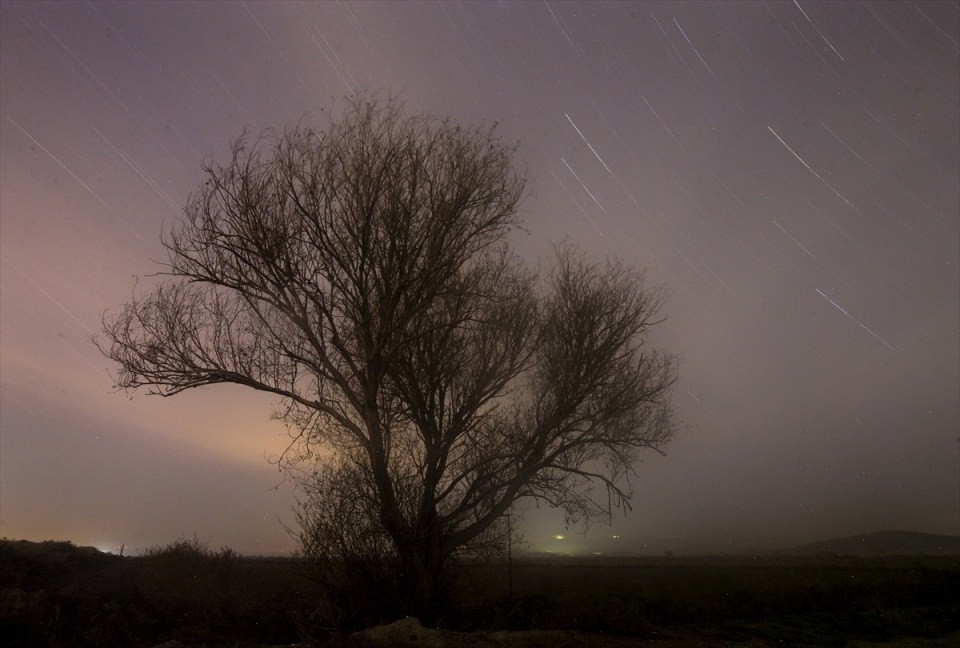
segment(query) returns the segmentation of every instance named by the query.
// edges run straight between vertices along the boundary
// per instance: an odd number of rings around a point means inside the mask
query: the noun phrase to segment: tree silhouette
[[[518,499],[533,498],[564,509],[573,518],[629,507],[629,475],[639,450],[660,448],[673,434],[668,393],[675,380],[676,359],[645,347],[647,329],[655,323],[662,293],[644,288],[641,274],[617,262],[591,263],[570,246],[559,247],[553,268],[541,276],[524,268],[507,246],[506,235],[518,225],[517,209],[526,181],[512,167],[513,148],[503,144],[492,128],[469,128],[423,115],[408,116],[400,105],[356,99],[324,131],[298,125],[281,136],[237,139],[226,165],[206,164],[206,181],[188,201],[183,219],[163,239],[169,255],[164,279],[103,322],[106,339],[98,345],[119,367],[118,386],[167,396],[202,385],[230,382],[280,396],[277,415],[289,424],[294,440],[285,459],[310,469],[298,473],[310,496],[301,510],[302,537],[315,551],[391,555],[397,565],[398,593],[413,611],[430,616],[449,557],[488,532]]]

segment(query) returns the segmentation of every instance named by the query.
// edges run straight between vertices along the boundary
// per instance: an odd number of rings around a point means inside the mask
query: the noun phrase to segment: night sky
[[[0,91],[0,363],[0,535],[135,550],[185,534],[247,553],[282,553],[295,548],[286,531],[295,490],[268,460],[285,448],[285,427],[270,419],[272,398],[237,387],[208,388],[167,399],[114,392],[110,366],[91,343],[104,310],[117,311],[166,255],[159,242],[199,183],[203,159],[223,159],[233,136],[302,122],[320,126],[352,90],[400,96],[409,108],[474,124],[496,122],[531,180],[514,246],[533,266],[547,262],[556,243],[573,240],[592,256],[616,255],[646,269],[649,283],[667,288],[666,321],[652,334],[655,346],[679,353],[681,378],[674,399],[681,430],[664,457],[650,453],[638,467],[632,513],[588,530],[565,529],[559,512],[529,511],[522,529],[531,550],[746,551],[774,549],[833,536],[894,529],[951,534],[960,532],[960,267],[960,136],[958,130],[960,7],[957,2],[803,2],[737,3],[115,3],[2,3]]]

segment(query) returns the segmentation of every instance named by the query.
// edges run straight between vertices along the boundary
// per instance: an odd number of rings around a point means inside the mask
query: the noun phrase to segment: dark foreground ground
[[[759,557],[531,559],[513,561],[513,597],[509,596],[506,563],[463,564],[454,588],[452,608],[440,623],[443,633],[420,629],[412,624],[365,636],[377,645],[526,646],[870,646],[875,645],[960,646],[960,557],[907,557],[885,558],[767,556]],[[319,600],[306,568],[292,559],[242,558],[231,552],[182,551],[158,552],[146,557],[122,558],[59,542],[38,543],[0,540],[0,646],[221,646],[338,645],[345,634]],[[364,635],[353,637],[353,645],[364,644]]]

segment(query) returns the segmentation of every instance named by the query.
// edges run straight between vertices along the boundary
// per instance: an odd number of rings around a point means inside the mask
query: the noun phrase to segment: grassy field
[[[760,556],[756,557],[571,558],[527,558],[513,561],[513,596],[508,590],[508,566],[504,563],[466,563],[459,568],[443,627],[463,631],[561,629],[641,641],[695,639],[703,645],[845,645],[856,640],[907,645],[921,640],[960,636],[960,557],[872,558]],[[211,552],[189,540],[142,557],[122,558],[63,543],[30,543],[4,540],[0,545],[0,646],[149,646],[175,639],[190,645],[250,646],[332,641],[337,623],[326,616],[307,568],[292,559],[243,558],[230,551]]]
[[[499,607],[488,605],[505,586],[504,566],[499,570],[465,567],[460,586],[461,618],[474,620],[478,628],[502,623],[497,614],[513,615],[523,627],[562,627],[627,636],[651,637],[692,632],[720,640],[742,642],[757,639],[774,644],[842,645],[853,638],[887,642],[903,636],[945,636],[960,630],[960,558],[926,557],[875,558],[766,556],[762,557],[688,557],[668,558],[527,560],[514,564],[514,604]]]

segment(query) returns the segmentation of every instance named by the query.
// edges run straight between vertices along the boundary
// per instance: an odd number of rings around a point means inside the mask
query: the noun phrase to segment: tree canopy
[[[530,270],[510,251],[508,236],[516,227],[526,179],[513,168],[513,150],[490,128],[471,128],[425,115],[407,115],[401,104],[357,99],[323,129],[300,125],[278,136],[240,137],[227,163],[205,165],[205,181],[188,200],[183,219],[163,238],[169,257],[163,279],[116,314],[105,316],[103,352],[118,365],[118,386],[167,396],[205,384],[234,383],[279,396],[278,415],[289,424],[294,440],[286,460],[309,468],[300,474],[309,497],[301,512],[305,543],[321,554],[356,552],[394,555],[413,606],[430,607],[447,561],[459,549],[484,536],[518,499],[535,498],[579,517],[629,506],[629,477],[640,450],[659,450],[674,434],[668,393],[676,378],[676,359],[646,345],[649,327],[657,323],[662,293],[645,287],[641,273],[617,261],[591,262],[570,245],[559,247],[553,266],[541,275]]]

